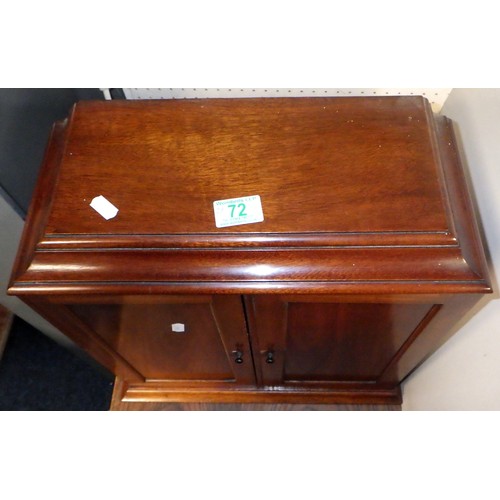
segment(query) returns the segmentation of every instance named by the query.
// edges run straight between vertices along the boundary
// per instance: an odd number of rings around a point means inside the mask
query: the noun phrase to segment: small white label
[[[176,323],[171,325],[172,332],[179,333],[184,333],[185,331],[185,325],[180,323]]]
[[[91,207],[98,212],[101,216],[107,220],[114,218],[118,214],[119,209],[117,208],[103,196],[95,197],[90,204]]]
[[[261,199],[259,195],[245,197],[232,199],[215,201],[213,204],[216,224],[216,228],[221,228],[240,225],[260,222],[264,221],[264,217],[262,208]]]

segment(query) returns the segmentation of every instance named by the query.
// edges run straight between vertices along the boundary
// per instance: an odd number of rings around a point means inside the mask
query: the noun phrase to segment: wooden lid
[[[168,101],[158,102],[132,101],[82,103],[76,107],[70,126],[57,187],[47,229],[49,234],[177,234],[265,233],[443,232],[448,230],[432,143],[427,107],[421,98],[319,99],[261,99]],[[250,196],[261,196],[265,221],[261,223],[232,227],[230,231],[217,229],[214,220],[213,201]],[[90,200],[102,194],[120,209],[117,217],[107,222],[89,207]]]
[[[418,97],[391,97],[383,98],[322,98],[83,102],[75,106],[67,126],[59,126],[51,144],[32,209],[30,231],[37,233],[27,268],[38,281],[116,283],[152,282],[157,283],[232,282],[247,286],[265,281],[280,283],[304,281],[322,283],[424,281],[482,281],[483,258],[449,124],[436,122],[425,99]],[[263,221],[218,228],[214,213],[214,201],[259,195],[263,213]],[[96,196],[103,196],[119,209],[117,215],[108,221],[88,205]],[[57,265],[57,256],[66,261],[66,268]]]

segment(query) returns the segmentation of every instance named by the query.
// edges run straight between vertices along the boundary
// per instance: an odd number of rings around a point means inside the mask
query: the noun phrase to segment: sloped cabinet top
[[[427,101],[420,97],[369,98],[213,99],[204,100],[83,102],[76,105],[67,121],[55,124],[26,225],[10,289],[16,294],[113,292],[118,293],[161,293],[197,290],[213,292],[278,292],[283,290],[320,293],[345,292],[487,292],[489,288],[484,256],[449,120],[434,117]],[[261,201],[264,221],[217,228],[213,205],[217,201],[257,195]],[[96,196],[103,196],[119,209],[116,216],[107,220],[89,206]]]

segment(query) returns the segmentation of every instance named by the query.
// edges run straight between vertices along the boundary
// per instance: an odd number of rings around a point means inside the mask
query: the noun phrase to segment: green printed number
[[[243,203],[241,203],[237,205],[233,204],[228,205],[229,208],[231,208],[231,219],[232,217],[233,219],[236,208],[240,209],[239,216],[240,217],[244,217],[248,215],[245,213],[246,205]]]

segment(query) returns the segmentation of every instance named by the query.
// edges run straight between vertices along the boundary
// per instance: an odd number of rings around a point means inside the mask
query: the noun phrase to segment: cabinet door
[[[242,304],[240,296],[157,296],[153,297],[128,297],[106,298],[107,303],[85,304],[74,304],[69,307],[84,323],[108,343],[123,358],[147,380],[165,380],[176,382],[202,383],[206,384],[223,382],[243,384],[255,384],[255,378]]]
[[[439,308],[427,303],[385,303],[335,302],[338,298],[321,297],[279,296],[258,296],[246,299],[259,382],[264,385],[291,385],[345,382],[375,383],[398,352],[414,333],[432,317]]]

